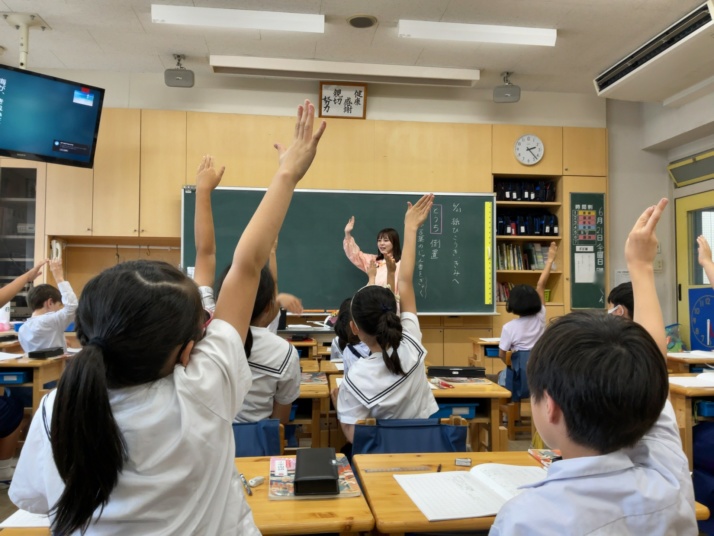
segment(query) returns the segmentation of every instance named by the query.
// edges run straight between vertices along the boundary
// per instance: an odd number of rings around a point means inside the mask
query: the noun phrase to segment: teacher
[[[398,277],[401,257],[401,248],[399,234],[394,228],[386,228],[379,231],[377,237],[377,242],[378,254],[366,254],[361,251],[351,234],[353,230],[355,222],[355,218],[353,215],[348,221],[344,229],[345,235],[343,243],[343,247],[346,255],[351,262],[358,268],[366,273],[369,273],[369,267],[374,262],[377,266],[377,270],[374,283],[381,286],[387,286],[387,267],[384,258],[385,254],[391,255],[396,263],[395,281],[398,281]],[[397,289],[392,290],[397,294]]]

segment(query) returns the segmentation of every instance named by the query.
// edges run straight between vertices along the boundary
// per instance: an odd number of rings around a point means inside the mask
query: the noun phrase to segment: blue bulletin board
[[[690,323],[690,341],[692,350],[714,350],[714,290],[710,287],[705,288],[697,288],[689,290]]]

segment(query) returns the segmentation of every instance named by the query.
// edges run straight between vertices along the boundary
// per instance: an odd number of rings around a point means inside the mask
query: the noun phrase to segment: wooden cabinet
[[[141,145],[139,233],[141,237],[179,237],[181,233],[181,188],[185,184],[188,167],[194,173],[200,161],[188,166],[186,160],[186,112],[174,111],[141,110]]]
[[[46,212],[46,235],[51,236],[91,236],[93,221],[93,185],[94,175],[92,169],[53,164],[47,164],[47,180],[46,195],[47,199]]]
[[[465,328],[450,328],[444,329],[444,365],[462,367],[470,366],[469,360],[473,353],[471,338],[492,337],[492,331],[490,327],[491,319],[487,318],[489,327],[471,329]]]
[[[139,233],[140,156],[140,131],[141,111],[137,109],[103,109],[97,144],[94,169],[93,212],[93,221],[92,230],[94,236],[121,237],[137,237]]]
[[[608,176],[608,151],[607,130],[603,128],[587,128],[563,127],[563,175],[580,176]]]
[[[563,150],[563,129],[559,127],[529,126],[516,125],[493,125],[493,140],[492,173],[497,174],[558,176],[562,174]],[[522,164],[517,160],[514,154],[514,146],[519,137],[527,134],[533,134],[539,137],[544,145],[543,157],[537,164],[530,166]]]
[[[444,364],[444,339],[443,335],[444,331],[442,328],[422,328],[422,344],[427,350],[426,362],[427,366],[440,366]]]

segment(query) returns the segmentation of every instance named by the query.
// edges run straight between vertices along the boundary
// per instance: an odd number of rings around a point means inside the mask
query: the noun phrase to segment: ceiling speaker
[[[194,87],[194,72],[183,68],[174,68],[165,70],[165,84],[170,87],[189,88]]]
[[[521,91],[519,86],[512,84],[508,84],[506,85],[498,86],[494,87],[493,96],[493,101],[496,103],[514,103],[519,101]]]

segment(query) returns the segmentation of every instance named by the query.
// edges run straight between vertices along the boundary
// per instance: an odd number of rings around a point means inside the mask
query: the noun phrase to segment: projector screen
[[[96,143],[104,95],[104,89],[7,66],[0,65],[0,155],[24,159],[89,168],[93,166]]]

